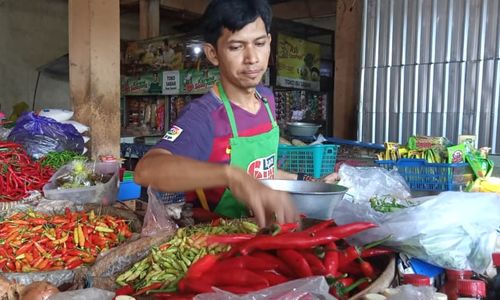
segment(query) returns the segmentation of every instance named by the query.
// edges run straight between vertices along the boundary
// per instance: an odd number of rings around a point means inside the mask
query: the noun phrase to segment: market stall
[[[471,289],[480,294],[485,288],[494,289],[493,281],[487,279],[495,249],[496,227],[500,213],[499,194],[462,192],[438,193],[460,189],[484,192],[498,191],[486,152],[475,149],[468,140],[457,146],[442,138],[414,137],[405,145],[386,143],[374,165],[368,168],[342,164],[339,169],[341,180],[337,186],[313,182],[299,182],[292,185],[268,181],[270,187],[290,192],[304,217],[300,223],[274,225],[261,229],[250,219],[199,218],[187,203],[163,203],[153,191],[149,192],[148,207],[144,213],[127,209],[118,201],[119,163],[106,156],[99,162],[88,162],[86,157],[70,150],[50,151],[39,156],[41,147],[26,147],[11,141],[1,141],[2,165],[2,216],[0,235],[2,239],[0,266],[12,295],[28,293],[33,283],[52,293],[59,289],[61,296],[91,293],[105,297],[129,296],[138,299],[215,299],[233,299],[234,295],[299,298],[308,295],[346,299],[376,299],[370,297],[391,297],[421,293],[438,297],[464,295]],[[317,171],[313,161],[301,160],[294,165],[313,176]],[[413,199],[410,194],[420,188],[438,195]],[[330,145],[338,147],[348,143],[338,139],[339,145],[331,145],[331,139],[316,152],[310,152],[313,158]],[[315,145],[293,145],[289,151],[306,151]],[[182,218],[194,218],[195,226],[182,223]],[[327,164],[333,169],[335,164],[321,159],[320,168]],[[293,155],[288,153],[282,158],[286,166]],[[385,164],[396,164],[398,172],[391,170]],[[373,149],[380,152],[380,146],[369,145]],[[443,219],[444,214],[456,217]]]
[[[134,181],[134,165],[160,139],[176,134],[170,131],[185,107],[220,81],[221,73],[202,56],[200,37],[192,34],[158,35],[144,39],[123,42],[121,64],[109,59],[115,70],[121,65],[120,117],[121,157],[95,152],[101,149],[116,149],[119,140],[106,139],[106,113],[118,114],[109,100],[102,111],[97,96],[85,107],[88,94],[78,91],[74,110],[80,121],[84,112],[91,111],[92,124],[101,124],[90,133],[90,127],[74,120],[72,110],[24,108],[8,118],[0,111],[0,299],[114,299],[118,300],[149,299],[353,299],[499,299],[500,244],[498,236],[500,221],[500,179],[495,176],[490,146],[479,147],[474,135],[434,136],[419,134],[416,118],[413,133],[405,140],[371,143],[332,136],[332,104],[333,61],[329,61],[330,74],[322,68],[324,45],[285,26],[278,19],[277,28],[271,33],[273,42],[269,67],[262,79],[263,84],[271,87],[276,103],[275,117],[280,130],[279,144],[271,159],[279,169],[298,174],[296,180],[264,179],[258,182],[274,191],[287,191],[300,215],[296,222],[279,224],[275,212],[273,221],[261,227],[253,216],[230,218],[212,209],[203,193],[196,192],[200,205],[182,193],[165,193],[146,186],[142,187]],[[371,136],[395,136],[387,118],[386,128],[377,127],[377,116],[371,122],[359,119],[362,136],[369,128]],[[115,79],[101,82],[94,76],[89,90],[109,85],[108,95],[116,91]],[[79,15],[77,6],[71,6],[74,32],[77,22],[86,23],[85,14]],[[91,34],[89,53],[102,48],[103,40]],[[95,55],[89,64],[105,74],[106,64],[100,64]],[[341,177],[335,184],[321,181],[334,171]],[[101,5],[94,3],[86,13],[105,11]],[[72,52],[72,73],[85,55],[76,60]],[[95,145],[96,130],[100,141],[108,143],[104,148]],[[254,174],[261,175],[260,164],[251,164]],[[375,88],[369,90],[376,94],[374,104],[382,99]],[[116,36],[116,31],[109,27],[108,36]],[[358,8],[352,7],[337,18],[343,16]],[[89,32],[98,32],[89,21]],[[85,81],[83,75],[71,85]],[[94,147],[88,152],[90,136]],[[233,150],[224,148],[227,155]]]

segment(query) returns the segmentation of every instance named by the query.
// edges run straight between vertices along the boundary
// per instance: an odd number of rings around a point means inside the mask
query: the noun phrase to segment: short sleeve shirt
[[[229,152],[229,140],[232,136],[231,128],[229,122],[226,111],[215,87],[201,97],[190,102],[184,109],[169,131],[155,147],[165,149],[176,155],[184,156],[198,160],[225,163],[229,163],[230,159]],[[235,118],[239,136],[253,136],[267,132],[272,129],[272,124],[264,104],[262,101],[259,109],[255,115],[232,103],[231,104]],[[274,118],[275,114],[275,99],[270,89],[258,85],[257,90],[261,96],[267,99]]]

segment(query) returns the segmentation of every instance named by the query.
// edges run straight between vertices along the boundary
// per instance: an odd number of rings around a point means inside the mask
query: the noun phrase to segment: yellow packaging
[[[468,191],[473,192],[477,192],[496,193],[500,193],[500,178],[494,177],[488,177],[486,178],[479,178],[474,181],[467,189]]]

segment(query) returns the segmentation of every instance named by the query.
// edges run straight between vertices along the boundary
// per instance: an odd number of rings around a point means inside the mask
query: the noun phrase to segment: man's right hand
[[[260,227],[264,227],[274,222],[285,223],[295,222],[299,221],[299,215],[290,195],[286,192],[273,190],[249,175],[241,169],[227,166],[227,173],[229,180],[229,187],[234,197],[246,205],[248,209],[252,212]]]

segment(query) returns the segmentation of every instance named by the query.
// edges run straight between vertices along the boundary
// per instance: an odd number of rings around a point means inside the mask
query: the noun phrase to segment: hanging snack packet
[[[477,179],[478,178],[482,178],[489,177],[491,174],[493,170],[494,164],[492,160],[486,159],[482,157],[481,156],[480,152],[476,151],[469,153],[465,156],[466,160],[470,165]]]

